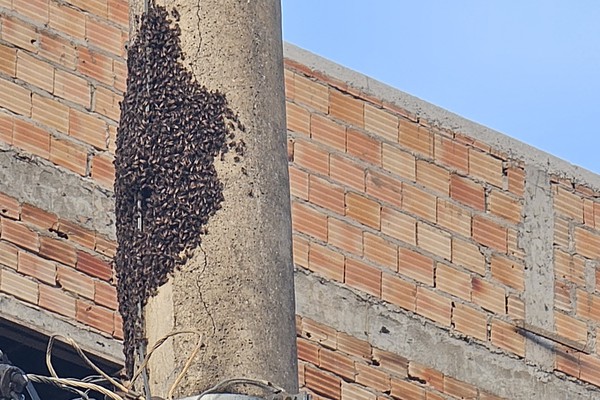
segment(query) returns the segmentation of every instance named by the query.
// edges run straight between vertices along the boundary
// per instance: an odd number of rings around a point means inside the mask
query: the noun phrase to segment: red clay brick
[[[95,281],[95,290],[94,301],[98,304],[106,307],[115,311],[118,307],[117,292],[114,286],[104,282],[100,281]]]
[[[398,272],[403,275],[411,278],[423,283],[433,286],[434,282],[434,263],[432,259],[426,256],[411,250],[400,247],[398,251]]]
[[[445,169],[425,160],[417,160],[416,165],[416,182],[438,193],[448,196],[450,188],[450,173]]]
[[[351,225],[346,222],[330,217],[328,220],[328,243],[341,249],[360,256],[363,252],[363,243],[362,230],[355,226]]]
[[[433,226],[421,222],[417,222],[417,245],[421,248],[447,260],[451,260],[451,235]]]
[[[21,208],[21,221],[27,223],[35,225],[45,230],[56,229],[58,228],[58,217],[56,214],[48,212],[32,205],[24,203]]]
[[[0,44],[0,72],[10,75],[12,77],[16,77],[16,67],[17,53],[16,49]]]
[[[96,238],[96,242],[94,250],[99,253],[104,255],[110,258],[114,258],[116,252],[117,244],[113,241],[99,235]]]
[[[316,210],[306,205],[295,202],[292,205],[292,225],[294,230],[307,234],[323,241],[327,241],[327,216]]]
[[[586,322],[577,319],[560,312],[554,312],[554,320],[556,329],[556,333],[560,336],[573,340],[583,345],[587,344],[588,331]]]
[[[49,22],[49,26],[54,29],[61,32],[78,39],[85,39],[85,15],[81,12],[73,8],[51,1],[49,11],[50,17]]]
[[[309,241],[297,235],[292,235],[293,243],[293,261],[295,265],[301,266],[308,269],[308,263],[309,245]]]
[[[286,103],[290,101],[286,99],[293,99],[295,95],[295,74],[287,68],[287,64],[285,69],[284,67],[284,83],[285,89]],[[285,64],[285,59],[284,62]]]
[[[64,220],[60,219],[59,222],[59,231],[67,235],[69,240],[72,240],[81,245],[89,249],[93,250],[95,246],[95,234],[92,232],[80,226],[69,221]]]
[[[21,207],[19,201],[14,198],[0,192],[0,216],[18,220],[21,211]]]
[[[12,146],[13,140],[13,128],[14,124],[13,121],[13,117],[5,113],[0,113],[0,140]]]
[[[518,196],[523,196],[524,191],[525,171],[521,168],[512,166],[507,169],[508,183],[508,190],[512,193]]]
[[[444,376],[444,393],[462,399],[478,399],[478,389],[474,386],[468,384],[464,382],[459,381],[448,376]]]
[[[583,222],[583,198],[569,191],[558,185],[553,185],[554,207],[559,215],[566,216],[572,218],[578,222]]]
[[[311,243],[309,253],[309,269],[327,278],[342,282],[344,281],[344,256],[341,254],[324,246],[319,245],[315,243]]]
[[[289,168],[290,185],[290,189],[292,196],[295,196],[304,200],[308,200],[309,190],[309,182],[308,180],[309,174],[295,167],[290,165]]]
[[[554,296],[554,305],[556,309],[568,312],[572,311],[571,292],[571,288],[569,284],[564,282],[555,281]],[[589,318],[585,315],[590,311],[586,303],[581,304],[578,297],[577,304],[578,310],[577,315],[583,318]],[[580,305],[582,308],[582,315],[579,310]],[[600,309],[597,310],[600,312]],[[600,306],[600,302],[598,305]]]
[[[111,21],[121,25],[126,28],[130,27],[129,26],[129,6],[127,0],[108,0],[108,17]]]
[[[442,264],[438,263],[436,269],[435,287],[445,292],[461,298],[467,301],[471,301],[471,277],[468,273],[462,272],[455,268]]]
[[[564,248],[567,249],[570,247],[570,243],[571,237],[569,231],[570,231],[569,222],[565,219],[557,217],[554,220],[554,244],[555,244]]]
[[[17,270],[18,264],[18,249],[7,242],[0,242],[0,265],[8,267],[12,269]]]
[[[417,363],[413,361],[409,362],[408,375],[412,378],[416,378],[424,382],[429,386],[438,390],[443,391],[443,380],[444,376],[441,372],[436,370]]]
[[[286,104],[287,129],[293,132],[308,135],[310,134],[311,120],[311,115],[309,111],[302,107],[295,104],[291,102],[287,101]]]
[[[59,264],[57,271],[57,282],[59,286],[65,290],[80,296],[93,300],[94,298],[94,280],[90,277],[84,274],[77,272],[73,268],[61,266]]]
[[[87,176],[87,164],[88,152],[84,147],[67,140],[62,140],[51,137],[50,150],[50,161],[56,164],[64,167],[82,176]]]
[[[53,285],[56,283],[56,263],[46,260],[27,252],[19,251],[18,272],[24,275],[30,276],[48,284]]]
[[[421,217],[431,222],[436,223],[436,196],[408,184],[404,184],[402,188],[402,197],[403,201],[402,206],[403,210],[404,210]]]
[[[22,51],[17,52],[17,78],[21,79],[31,84],[50,92],[52,91],[54,76],[54,68],[53,66]]]
[[[294,163],[307,169],[325,175],[329,174],[329,153],[313,143],[299,140],[294,143]]]
[[[69,116],[69,108],[63,104],[58,102],[56,99],[40,96],[34,93],[32,96],[32,119],[40,123],[49,127],[65,133],[68,132]]]
[[[525,317],[525,307],[524,302],[515,296],[509,295],[508,298],[507,305],[508,313],[509,317],[513,320],[521,319],[522,321]]]
[[[514,326],[494,318],[491,327],[491,340],[493,344],[499,347],[523,357],[525,350],[525,341],[524,336],[517,332]]]
[[[336,349],[336,342],[337,332],[332,328],[317,322],[308,318],[303,318],[302,323],[302,336],[312,339],[311,340],[331,349]]]
[[[391,396],[396,399],[403,400],[426,400],[426,393],[424,388],[415,383],[410,382],[401,380],[400,379],[392,378],[391,381]]]
[[[389,207],[382,207],[381,212],[381,232],[394,238],[409,244],[416,245],[416,219],[408,215]]]
[[[14,10],[20,14],[25,16],[39,23],[44,24],[48,22],[48,0],[12,0],[12,5]]]
[[[356,127],[360,128],[364,127],[364,102],[351,96],[343,94],[336,90],[331,90],[329,98],[329,114],[334,117],[342,120]]]
[[[492,255],[491,262],[491,267],[492,277],[496,280],[519,291],[524,291],[524,269],[523,264],[498,255]]]
[[[585,286],[585,260],[580,257],[570,255],[560,250],[555,248],[554,253],[554,265],[556,277],[558,278],[567,280],[581,286]]]
[[[444,165],[452,168],[464,173],[468,173],[468,150],[465,145],[439,135],[435,135],[435,160]]]
[[[107,0],[69,0],[69,3],[80,9],[84,10],[101,17],[107,17],[108,7]]]
[[[94,305],[82,300],[76,300],[76,317],[77,321],[107,333],[112,334],[114,331],[114,317],[113,312],[103,307]]]
[[[303,338],[297,338],[297,344],[298,358],[301,360],[312,363],[315,365],[319,365],[319,351],[320,349],[318,345],[310,341]]]
[[[364,243],[364,256],[368,259],[378,264],[386,267],[394,271],[397,271],[398,257],[398,253],[397,246],[381,237],[365,231],[363,235]]]
[[[93,95],[94,99],[93,101],[94,105],[93,110],[94,111],[107,117],[115,121],[119,121],[120,113],[120,109],[119,102],[123,99],[112,91],[103,87],[99,87],[95,87]]]
[[[57,96],[86,107],[90,107],[91,95],[90,86],[86,80],[77,76],[61,70],[56,70],[55,75],[53,93]]]
[[[416,181],[416,158],[411,154],[401,150],[387,143],[383,143],[382,152],[382,167],[388,171],[401,177],[414,182]]]
[[[593,384],[600,387],[600,377],[598,373],[600,369],[600,359],[595,355],[591,355],[581,354],[580,357],[581,364],[580,367],[580,379]]]
[[[460,265],[468,269],[481,275],[485,274],[485,258],[481,253],[477,245],[472,243],[455,238],[452,239],[452,262],[458,265]]]
[[[70,109],[69,116],[69,135],[85,142],[99,149],[104,150],[107,148],[107,128],[106,123],[97,117],[88,113],[84,113],[74,109]]]
[[[40,42],[39,55],[44,58],[60,64],[69,69],[74,70],[77,64],[77,50],[74,44],[58,36],[45,32],[40,32]],[[55,70],[55,79],[57,72],[62,70]]]
[[[332,372],[337,375],[349,380],[354,380],[356,372],[354,365],[354,361],[350,358],[338,352],[336,352],[323,348],[319,352],[320,361],[319,366],[323,369]]]
[[[473,208],[481,211],[485,210],[485,192],[483,186],[480,185],[466,178],[452,174],[450,178],[450,194],[451,198]]]
[[[402,203],[402,182],[383,174],[368,169],[366,180],[366,192],[372,196],[382,201],[389,203],[398,207],[401,207]]]
[[[85,22],[85,35],[87,40],[91,45],[96,46],[105,51],[117,55],[121,55],[123,50],[121,47],[121,30],[113,26],[91,17],[88,15]]]
[[[576,227],[574,232],[575,240],[575,248],[576,252],[586,257],[591,259],[595,259],[600,258],[600,234],[584,229],[585,228]]]
[[[369,104],[365,104],[364,109],[364,120],[365,130],[369,131],[387,140],[397,143],[398,139],[398,126],[399,124],[398,117],[382,109],[374,107]]]
[[[76,269],[78,270],[107,281],[111,279],[113,274],[111,266],[106,262],[98,258],[93,256],[86,252],[78,251],[77,254],[77,260]]]
[[[434,155],[434,140],[433,135],[429,132],[427,128],[421,127],[417,124],[410,121],[405,120],[401,118],[399,122],[399,141],[400,145],[408,150],[424,156],[430,159],[432,159]]]
[[[505,219],[515,224],[519,223],[521,220],[522,205],[519,201],[506,193],[498,190],[491,190],[489,197],[489,211],[493,214]]]
[[[469,174],[484,181],[501,188],[503,187],[503,161],[489,154],[471,148],[469,151]]]
[[[15,113],[26,116],[31,116],[31,92],[27,89],[16,84],[0,78],[0,107],[3,107]]]
[[[344,188],[332,184],[321,178],[311,175],[309,178],[309,201],[315,204],[328,209],[340,215],[344,214],[345,205]]]
[[[347,134],[346,149],[347,153],[356,157],[363,161],[377,166],[381,166],[381,162],[382,150],[381,152],[382,145],[379,140],[354,129],[348,129]]]
[[[345,333],[341,332],[337,332],[336,341],[337,345],[336,349],[344,353],[352,355],[356,357],[363,358],[369,360],[371,359],[372,347],[367,341],[361,340]]]
[[[380,225],[381,206],[377,202],[355,193],[346,193],[346,215],[354,219],[359,222],[371,227],[375,229],[379,229]]]
[[[16,273],[11,270],[2,269],[0,272],[0,291],[14,296],[26,302],[33,304],[37,304],[39,291],[37,283],[33,280]]]
[[[14,145],[37,156],[47,159],[49,158],[50,146],[50,136],[48,132],[29,123],[16,118],[14,122],[13,141]]]
[[[115,170],[113,162],[113,157],[109,153],[105,152],[92,158],[91,163],[91,175],[94,180],[102,186],[108,189],[112,190],[113,188],[115,176]]]
[[[391,385],[390,376],[384,371],[378,368],[360,363],[357,362],[356,365],[357,374],[356,378],[356,382],[363,385],[377,390],[382,392],[391,391]]]
[[[329,177],[345,186],[355,189],[361,192],[365,192],[365,169],[347,158],[342,156],[331,154],[329,158]]]
[[[489,311],[499,314],[506,314],[506,297],[504,289],[494,285],[482,279],[474,277],[472,280],[472,299],[474,303]]]
[[[60,289],[47,286],[48,285],[39,285],[39,299],[38,303],[40,307],[67,317],[75,318],[76,314],[75,299],[65,292]]]
[[[113,60],[114,87],[117,92],[123,94],[126,90],[127,70],[127,66],[126,61],[115,60]],[[120,45],[123,55],[126,56],[126,52],[125,47],[128,42],[128,33],[122,30],[121,35],[121,45]]]
[[[108,85],[113,85],[114,77],[112,69],[112,60],[108,57],[92,51],[80,46],[78,49],[78,63],[77,70],[85,75],[97,80]]]
[[[117,338],[119,340],[123,340],[123,322],[122,318],[118,312],[113,313],[114,319],[114,328],[113,337]]]
[[[569,375],[576,377],[580,377],[580,353],[573,349],[563,346],[557,344],[555,347],[555,369]]]
[[[584,199],[583,210],[584,208],[583,215],[583,221],[585,225],[594,228],[595,226],[594,205],[593,201],[588,199]]]
[[[21,223],[4,218],[0,218],[1,224],[1,231],[0,238],[10,242],[20,247],[36,252],[39,250],[39,238],[37,233],[31,230]]]
[[[471,237],[471,212],[468,210],[455,204],[450,201],[437,198],[437,221],[439,225],[454,232],[458,233],[463,236],[467,237]]]
[[[305,376],[306,386],[310,389],[330,399],[337,400],[341,400],[341,380],[340,378],[307,365],[305,367]]]
[[[39,251],[40,255],[46,258],[57,261],[63,264],[70,266],[75,267],[77,260],[77,255],[74,246],[67,242],[68,241],[54,239],[47,237],[40,237],[40,249]]]
[[[344,282],[348,285],[377,297],[381,297],[381,290],[382,272],[377,268],[373,267],[354,259],[347,258],[346,260],[345,277]]]
[[[423,287],[418,287],[417,291],[416,312],[421,315],[438,323],[444,326],[449,326],[451,322],[451,314],[452,304],[451,300]]]
[[[452,321],[456,330],[468,336],[470,336],[483,341],[487,341],[487,315],[464,304],[456,303],[452,315]]]
[[[377,400],[377,395],[374,393],[369,391],[358,385],[350,384],[342,381],[342,400]]]
[[[476,241],[483,245],[505,253],[507,252],[507,229],[500,225],[485,217],[479,216],[474,216],[473,219],[473,228],[472,226],[473,237]]]
[[[408,373],[408,360],[400,355],[386,351],[375,348],[373,348],[373,360],[377,362],[377,364],[381,370],[384,370],[392,373],[393,375],[401,377],[407,377]]]
[[[294,80],[294,94],[293,98],[299,103],[304,104],[323,113],[328,113],[329,109],[329,90],[327,86],[299,75],[295,73]]]
[[[600,296],[588,293],[580,289],[577,289],[577,295],[576,300],[577,304],[576,313],[578,317],[595,321],[600,323]],[[567,297],[568,304],[570,305],[570,297]],[[566,296],[570,295],[570,291],[567,291]],[[568,307],[566,311],[569,311]]]
[[[382,299],[386,301],[413,312],[416,310],[416,285],[408,282],[396,276],[384,272],[382,276]]]
[[[37,50],[37,45],[39,38],[37,30],[34,26],[28,24],[20,20],[9,18],[2,18],[2,25],[1,38],[6,41],[11,43],[20,48],[28,50],[35,53]]]
[[[310,116],[310,132],[311,138],[318,142],[334,148],[342,152],[346,150],[346,127],[335,122],[325,117],[314,114]]]

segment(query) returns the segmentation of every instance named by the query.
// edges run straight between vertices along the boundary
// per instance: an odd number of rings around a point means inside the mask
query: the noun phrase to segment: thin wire
[[[109,397],[114,400],[125,400],[124,398],[113,392],[101,386],[90,383],[84,382],[74,379],[67,378],[47,377],[34,374],[28,374],[25,376],[33,382],[47,384],[52,385],[58,387],[62,389],[68,389],[64,386],[72,387],[69,389],[76,388],[81,388],[96,391],[104,395]]]
[[[272,384],[271,382],[246,378],[231,378],[233,379],[228,379],[221,382],[201,393],[198,398],[211,393],[220,393],[220,391],[230,386],[242,384],[251,385],[258,387],[266,391],[268,391],[274,394],[286,391],[282,388]]]
[[[94,364],[85,354],[78,344],[72,338],[59,334],[53,334],[49,339],[46,352],[46,363],[49,373],[53,378],[60,379],[57,374],[52,364],[52,350],[54,342],[58,337],[73,347],[81,358],[96,372],[110,383],[119,389],[129,394],[132,394],[136,397],[140,396],[131,391],[131,390],[114,379],[107,374]]]

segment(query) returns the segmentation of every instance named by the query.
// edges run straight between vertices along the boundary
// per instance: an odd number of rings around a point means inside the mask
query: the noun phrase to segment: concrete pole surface
[[[249,378],[266,380],[292,393],[298,392],[295,334],[295,315],[291,237],[291,221],[286,143],[285,106],[280,4],[277,0],[158,0],[169,12],[175,8],[180,16],[181,46],[185,55],[184,63],[200,84],[223,93],[245,127],[245,132],[236,131],[236,140],[242,139],[246,145],[245,154],[235,163],[232,156],[214,160],[218,175],[224,186],[222,208],[210,219],[201,245],[190,258],[149,301],[145,309],[145,330],[150,344],[172,329],[197,329],[203,333],[205,345],[175,393],[177,397],[192,396],[228,378]],[[181,369],[195,343],[195,338],[179,337],[163,347],[149,367],[152,395],[166,396],[167,389]],[[130,0],[131,37],[135,37],[135,19],[144,9],[144,0]]]

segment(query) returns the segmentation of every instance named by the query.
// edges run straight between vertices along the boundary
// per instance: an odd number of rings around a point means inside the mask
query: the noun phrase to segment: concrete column
[[[156,2],[170,10],[176,9],[180,17],[181,46],[185,55],[184,64],[200,84],[224,94],[230,106],[246,129],[236,132],[236,140],[245,142],[244,154],[238,157],[228,156],[223,160],[215,159],[215,166],[223,188],[224,202],[206,226],[208,233],[200,234],[202,244],[147,304],[145,311],[145,328],[150,342],[172,329],[197,329],[203,333],[205,345],[175,395],[181,397],[197,394],[224,379],[241,377],[267,380],[293,393],[298,391],[296,358],[293,272],[291,245],[291,223],[287,161],[284,88],[280,4],[277,0],[167,0]],[[181,368],[194,344],[195,338],[179,338],[149,366],[154,395],[164,396],[169,383]],[[131,0],[131,21],[143,10],[144,0]],[[137,25],[132,22],[132,38]]]

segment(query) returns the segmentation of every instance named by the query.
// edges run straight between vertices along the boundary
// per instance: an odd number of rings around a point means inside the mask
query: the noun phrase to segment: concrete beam
[[[395,353],[424,365],[438,370],[447,375],[499,396],[514,399],[567,399],[572,400],[595,399],[600,397],[600,390],[591,386],[562,378],[558,375],[527,364],[523,361],[493,349],[452,336],[450,332],[434,325],[426,320],[366,296],[361,296],[347,288],[340,285],[301,271],[296,271],[295,277],[297,314],[314,320],[368,342],[375,347]]]
[[[284,43],[284,57],[297,62],[323,74],[344,82],[350,86],[376,98],[402,108],[433,125],[439,128],[451,130],[481,141],[506,154],[510,157],[522,161],[554,175],[573,180],[596,190],[600,190],[600,176],[588,170],[571,164],[557,157],[498,132],[457,115],[383,83],[300,48],[289,43]]]
[[[85,328],[83,325],[77,324],[67,319],[63,319],[42,309],[30,306],[17,299],[0,293],[0,302],[1,318],[22,326],[33,330],[47,336],[54,334],[59,334],[70,337],[75,340],[80,347],[86,351],[107,361],[120,365],[124,362],[121,342],[113,338],[109,338]]]
[[[69,172],[63,171],[50,163],[36,157],[24,156],[13,151],[0,149],[0,192],[45,210],[56,213],[62,218],[78,223],[87,228],[94,230],[115,241],[114,218],[114,202],[113,195],[103,191],[90,181],[86,179]]]

